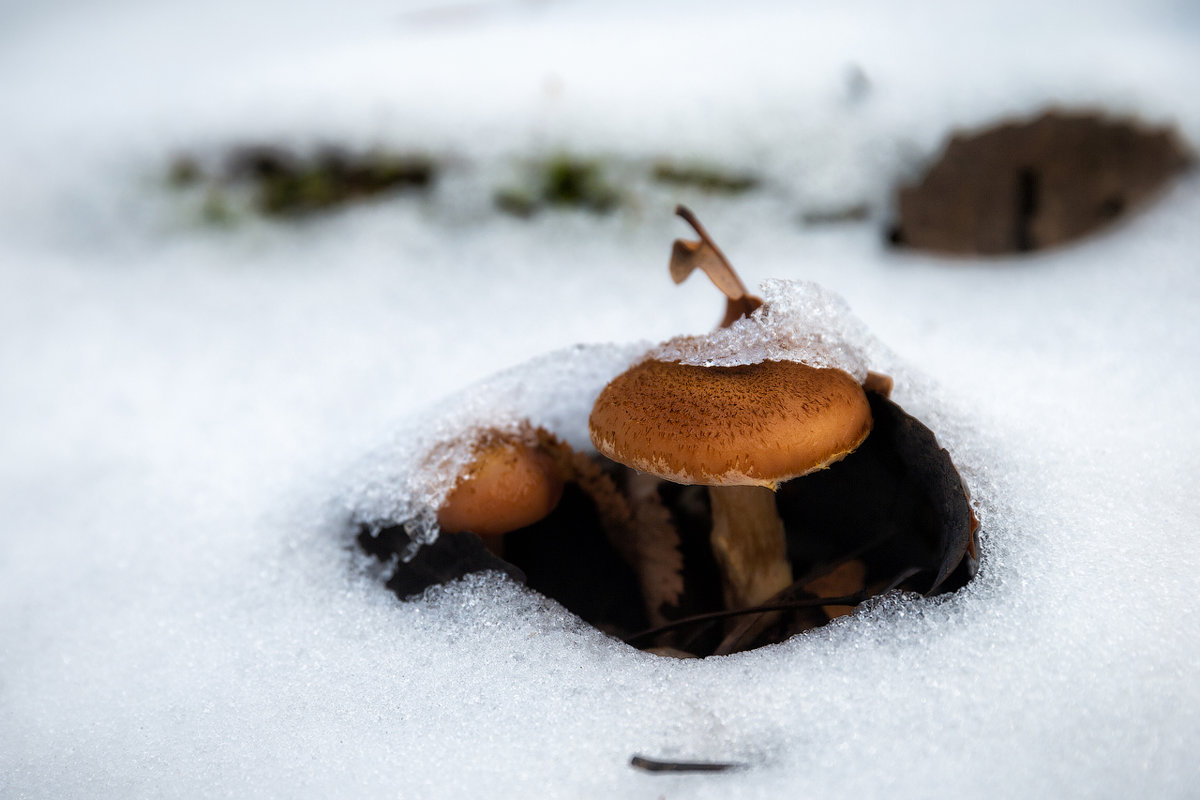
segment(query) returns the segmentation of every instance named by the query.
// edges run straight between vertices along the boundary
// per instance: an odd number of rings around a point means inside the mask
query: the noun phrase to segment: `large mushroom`
[[[609,383],[598,397],[589,420],[590,437],[600,453],[620,463],[675,483],[708,485],[712,511],[711,545],[724,577],[725,603],[730,609],[759,605],[793,582],[783,527],[772,492],[779,483],[826,467],[853,452],[872,430],[871,412],[862,386],[844,371],[788,361],[768,361],[732,367],[706,367],[652,360],[643,361]]]

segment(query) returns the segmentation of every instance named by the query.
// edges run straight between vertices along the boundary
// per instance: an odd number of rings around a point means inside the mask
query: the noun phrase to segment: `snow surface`
[[[918,169],[949,129],[1068,102],[1177,124],[1190,143],[1200,142],[1200,14],[1191,2],[939,4],[840,3],[411,3],[364,0],[338,4],[62,2],[0,10],[0,420],[0,797],[865,797],[1194,796],[1200,777],[1198,566],[1200,183],[1185,177],[1155,207],[1084,243],[1031,257],[964,262],[886,250],[881,235],[892,186]],[[342,493],[346,476],[446,401],[502,370],[580,343],[615,343],[608,354],[712,327],[724,303],[700,278],[674,288],[665,269],[671,239],[690,233],[670,212],[678,200],[690,204],[752,287],[769,278],[815,281],[840,294],[895,361],[871,366],[896,376],[895,399],[934,429],[964,473],[983,524],[981,575],[963,591],[934,601],[892,597],[778,647],[696,662],[656,658],[607,639],[550,602],[501,580],[480,576],[402,605],[352,549]],[[301,224],[252,221],[214,230],[162,186],[166,162],[179,151],[209,153],[249,140],[391,146],[428,152],[451,164],[431,197],[401,196]],[[494,213],[490,193],[537,156],[562,148],[609,158],[630,202],[608,218],[558,211],[522,221]],[[733,200],[686,194],[647,183],[642,166],[662,157],[711,160],[768,175],[763,189]],[[746,770],[723,775],[648,776],[626,766],[631,755],[746,762]],[[805,228],[799,215],[864,202],[874,210],[866,223]]]

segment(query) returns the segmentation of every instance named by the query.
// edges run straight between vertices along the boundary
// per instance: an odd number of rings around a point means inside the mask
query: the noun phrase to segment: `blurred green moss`
[[[621,203],[621,195],[607,180],[602,162],[595,159],[586,159],[561,153],[533,166],[526,185],[503,187],[492,196],[497,209],[518,216],[528,217],[545,207],[571,208],[602,214],[615,210]]]
[[[224,195],[221,191],[214,189],[207,193],[201,209],[201,218],[208,224],[224,227],[231,225],[235,222],[237,217]]]
[[[600,162],[592,160],[582,160],[566,155],[558,155],[546,163],[544,170],[542,196],[544,201],[552,205],[576,207],[600,213],[608,212],[618,204],[618,193],[605,180]]]
[[[523,188],[507,187],[496,191],[493,197],[494,204],[500,210],[515,216],[524,217],[530,217],[537,210],[539,203],[538,199],[532,191]]]
[[[424,190],[431,186],[436,176],[436,165],[429,157],[374,151],[361,154],[330,146],[307,158],[285,153],[265,153],[260,150],[235,155],[229,171],[235,176],[242,176],[255,183],[258,208],[265,214],[275,216],[291,216],[332,209],[390,192],[408,189]]]
[[[252,207],[262,214],[271,217],[296,217],[337,208],[391,192],[429,189],[437,178],[438,165],[428,156],[376,150],[357,152],[338,147],[324,147],[310,154],[302,154],[274,145],[247,145],[233,148],[217,166],[205,171],[200,161],[189,156],[176,157],[167,168],[167,183],[179,190],[206,185],[208,191],[201,215],[208,222],[226,224],[232,218],[226,193],[248,193]]]
[[[168,168],[166,179],[169,186],[176,188],[186,188],[196,184],[204,177],[200,164],[193,158],[186,156],[177,156],[171,162]]]
[[[804,211],[801,216],[801,221],[806,225],[815,226],[866,221],[870,216],[870,207],[865,203],[854,203],[843,206]]]
[[[760,182],[758,177],[748,173],[727,171],[713,165],[699,163],[681,164],[665,161],[659,161],[653,165],[652,177],[658,182],[681,187],[693,187],[713,194],[741,194],[756,188]]]

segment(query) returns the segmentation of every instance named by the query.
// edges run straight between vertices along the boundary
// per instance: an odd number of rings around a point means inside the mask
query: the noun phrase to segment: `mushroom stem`
[[[765,486],[709,486],[709,493],[712,512],[711,546],[724,576],[724,595],[727,608],[734,609],[760,604],[793,583],[792,569],[787,558],[785,532],[775,503],[774,492]]]

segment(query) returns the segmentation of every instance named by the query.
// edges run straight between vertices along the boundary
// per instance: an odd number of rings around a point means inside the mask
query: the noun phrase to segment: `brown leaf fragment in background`
[[[1148,202],[1193,161],[1174,128],[1151,128],[1134,119],[1118,119],[1094,112],[1051,110],[1029,120],[1006,120],[979,131],[957,132],[951,136],[940,156],[916,184],[898,190],[897,218],[890,237],[894,244],[954,255],[1019,253],[1063,244],[1102,228],[1130,210]]]

